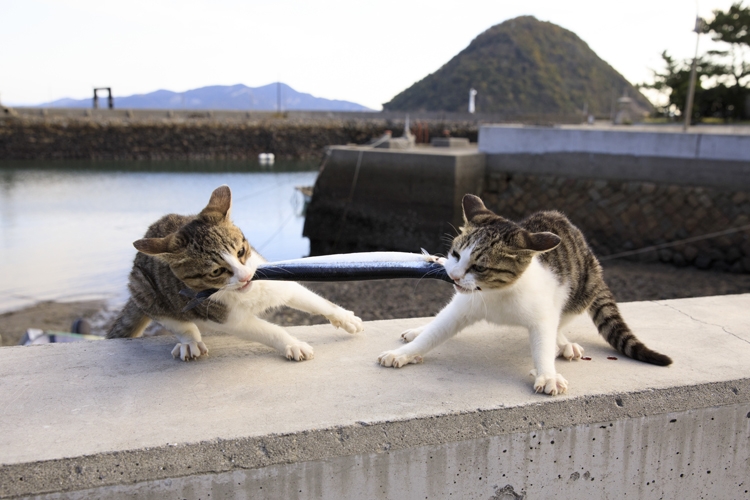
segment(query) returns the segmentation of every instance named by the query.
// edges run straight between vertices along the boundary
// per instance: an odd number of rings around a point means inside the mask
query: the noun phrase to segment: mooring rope
[[[709,239],[724,235],[736,233],[750,229],[750,224],[747,225],[706,234],[667,243],[650,246],[635,250],[627,251],[601,257],[597,258],[600,262],[628,256],[681,245],[687,243]]]

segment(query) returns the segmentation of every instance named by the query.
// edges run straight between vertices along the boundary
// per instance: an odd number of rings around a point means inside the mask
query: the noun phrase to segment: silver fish
[[[362,252],[364,253],[338,254],[265,263],[258,266],[252,280],[305,281],[321,282],[354,281],[406,278],[419,279],[437,279],[453,284],[453,280],[448,275],[440,259],[425,252],[421,254],[398,252]],[[192,309],[200,304],[219,289],[210,289],[197,292],[185,288],[180,294],[190,299],[183,312]]]

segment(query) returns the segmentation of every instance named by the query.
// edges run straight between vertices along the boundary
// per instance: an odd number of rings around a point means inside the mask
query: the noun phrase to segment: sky
[[[93,87],[112,87],[116,97],[167,89],[178,92],[210,85],[248,84],[251,88],[282,80],[298,91],[326,98],[352,101],[378,110],[398,93],[441,67],[486,29],[520,15],[531,15],[573,31],[599,55],[632,83],[651,81],[652,69],[662,69],[660,53],[665,50],[680,59],[693,57],[697,37],[692,31],[696,14],[709,18],[713,9],[727,9],[735,0],[631,0],[624,2],[601,0],[532,0],[524,2],[500,0],[427,1],[417,0],[379,1],[297,0],[0,0],[0,103],[7,105],[33,105],[65,97],[90,98]],[[700,52],[719,45],[703,34],[700,40]]]

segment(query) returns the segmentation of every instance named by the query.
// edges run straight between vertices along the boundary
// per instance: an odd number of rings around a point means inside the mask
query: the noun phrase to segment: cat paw
[[[581,358],[584,353],[584,349],[579,345],[575,343],[567,343],[561,347],[559,355],[564,358],[568,360],[577,360]]]
[[[401,338],[403,342],[407,343],[413,341],[416,337],[422,333],[424,327],[417,327],[419,328],[410,329],[405,331],[401,334]]]
[[[431,262],[436,263],[443,265],[447,262],[447,259],[443,257],[433,256],[435,255],[430,255],[428,260]]]
[[[558,374],[537,376],[536,370],[531,370],[530,374],[535,377],[533,388],[536,393],[545,393],[553,396],[567,393],[568,387],[568,382],[562,375]]]
[[[392,351],[385,351],[378,357],[378,361],[381,366],[399,368],[411,363],[414,364],[423,363],[423,358],[419,355],[410,355],[399,353],[397,349]]]
[[[334,315],[328,318],[331,324],[337,328],[341,328],[352,334],[364,331],[363,321],[359,317],[355,316],[353,312],[343,309]]]
[[[299,343],[286,346],[285,355],[287,359],[291,360],[300,361],[313,359],[314,355],[313,348],[308,344],[304,342],[299,342]]]
[[[208,349],[202,341],[194,341],[187,343],[179,343],[172,349],[171,353],[174,358],[179,357],[181,360],[186,361],[199,358],[200,356],[208,353]]]

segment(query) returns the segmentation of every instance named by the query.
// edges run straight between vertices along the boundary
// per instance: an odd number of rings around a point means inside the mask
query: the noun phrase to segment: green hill
[[[506,113],[512,115],[537,114],[562,114],[580,112],[586,103],[590,112],[598,116],[609,116],[614,100],[625,92],[641,106],[650,111],[652,105],[625,78],[599,57],[574,33],[549,22],[542,22],[531,16],[522,16],[496,25],[478,36],[467,47],[438,70],[395,96],[390,102],[383,104],[384,110],[403,111],[437,111],[466,112],[468,108],[469,89],[477,89],[476,108],[477,113]]]

